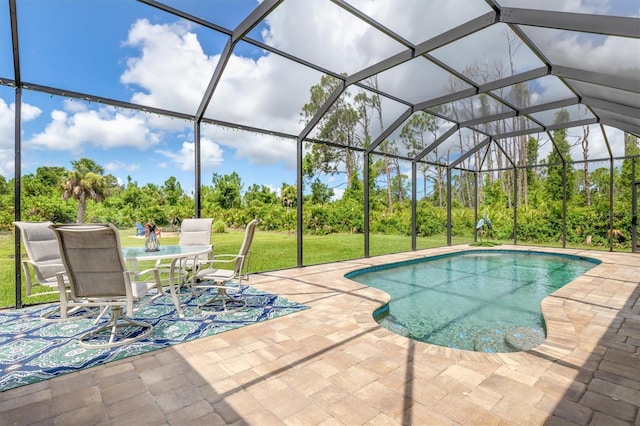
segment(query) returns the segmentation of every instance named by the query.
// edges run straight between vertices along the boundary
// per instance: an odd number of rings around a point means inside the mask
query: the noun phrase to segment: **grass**
[[[252,255],[249,266],[251,272],[260,272],[297,267],[297,239],[294,233],[280,232],[257,231],[252,247]],[[360,258],[364,256],[364,236],[360,234],[331,234],[323,236],[305,235],[303,239],[303,265],[309,265]],[[14,237],[13,233],[0,233],[0,307],[15,306]],[[411,238],[407,236],[391,235],[370,235],[370,256],[411,251]],[[229,230],[224,233],[218,233],[211,235],[215,253],[238,253],[244,234],[244,230]],[[135,236],[135,228],[119,230],[123,247],[144,246],[144,239]],[[417,249],[447,246],[446,236],[434,236],[417,239]],[[26,292],[23,281],[22,296],[23,305],[56,300],[56,295],[47,296],[25,297]],[[167,245],[178,244],[178,236],[162,235],[160,244]],[[452,244],[473,243],[472,238],[460,237],[452,237]],[[608,247],[571,246],[575,248],[608,250]],[[496,243],[511,244],[513,241],[499,241]],[[141,263],[141,267],[149,266]]]

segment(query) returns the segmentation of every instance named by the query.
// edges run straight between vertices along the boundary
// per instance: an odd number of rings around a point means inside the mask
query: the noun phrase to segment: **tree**
[[[568,163],[571,159],[570,152],[570,147],[567,138],[567,129],[561,129],[553,132],[553,141],[554,147],[549,154],[547,160],[548,165],[547,176],[545,183],[545,189],[548,197],[552,200],[563,200],[563,181],[566,185],[566,196],[569,201],[574,191],[575,183],[575,177],[573,171],[573,166]],[[569,114],[566,110],[562,110],[556,114],[556,123],[568,122],[569,118]],[[563,177],[566,167],[566,182]]]
[[[297,201],[297,189],[296,185],[290,185],[283,182],[281,187],[280,194],[280,199],[283,207],[292,207],[296,205]]]
[[[427,132],[431,133],[434,140],[438,127],[436,121],[435,116],[428,114],[423,111],[420,111],[413,114],[401,129],[400,138],[407,149],[407,155],[411,157],[416,155],[426,148],[428,139]],[[427,163],[422,162],[417,165],[422,176],[423,184],[423,193],[426,198],[429,167]]]
[[[98,202],[102,202],[109,194],[108,182],[103,175],[104,169],[92,160],[84,157],[71,162],[74,169],[67,173],[67,177],[63,185],[62,197],[65,199],[73,198],[78,201],[77,216],[76,223],[84,223],[86,208],[86,203],[88,199]]]
[[[241,206],[241,193],[243,185],[242,185],[240,176],[235,172],[233,172],[229,175],[220,175],[216,173],[213,174],[212,180],[214,188],[213,191],[213,202],[223,209],[237,208]]]
[[[345,92],[331,106],[318,122],[319,138],[341,146],[311,143],[306,144],[308,151],[304,159],[304,173],[309,179],[320,173],[332,174],[345,173],[347,177],[348,186],[358,169],[357,155],[353,148],[362,147],[362,141],[355,135],[359,117],[358,111],[347,102],[349,92]],[[304,105],[301,114],[307,123],[320,110],[333,92],[338,88],[341,81],[326,75],[321,78],[320,83],[311,87],[310,102]]]
[[[526,163],[527,167],[526,171],[528,184],[532,184],[536,179],[536,175],[532,167],[537,164],[538,158],[539,143],[538,139],[533,137],[529,137],[526,144]]]
[[[583,126],[583,136],[581,144],[583,151],[583,182],[585,194],[585,204],[587,207],[591,206],[591,186],[589,178],[589,171],[588,169],[589,163],[587,162],[588,158],[589,148],[589,126]]]
[[[329,202],[334,195],[334,190],[327,185],[323,183],[317,178],[311,185],[311,202],[315,204],[324,204]]]
[[[171,176],[164,183],[161,189],[168,205],[176,205],[180,199],[184,194],[184,192],[180,184],[175,177]]]
[[[620,178],[619,187],[622,188],[621,195],[623,199],[631,201],[632,187],[634,182],[640,180],[638,176],[640,173],[640,163],[637,158],[628,158],[623,161]],[[640,156],[640,139],[630,134],[625,132],[624,137],[624,154],[629,157]],[[632,173],[634,161],[635,163],[635,177]]]
[[[244,204],[248,206],[254,203],[259,203],[265,205],[276,204],[278,200],[277,194],[271,190],[268,186],[255,184],[252,184],[247,190],[243,198]]]

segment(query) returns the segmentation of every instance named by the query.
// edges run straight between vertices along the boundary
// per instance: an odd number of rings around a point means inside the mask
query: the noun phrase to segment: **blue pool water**
[[[453,348],[487,352],[513,352],[531,349],[545,340],[545,326],[540,306],[543,298],[597,265],[599,261],[583,257],[532,252],[500,250],[472,250],[363,269],[346,274],[347,278],[387,292],[391,297],[390,302],[375,312],[374,316],[380,325],[394,332],[416,340]]]

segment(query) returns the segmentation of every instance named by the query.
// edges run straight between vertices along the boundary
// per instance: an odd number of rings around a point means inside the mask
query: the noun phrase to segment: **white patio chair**
[[[182,220],[180,231],[179,245],[184,246],[194,245],[205,246],[211,246],[212,218],[190,218]],[[194,267],[206,262],[210,257],[206,255],[202,255],[196,257],[186,258],[180,266],[181,270],[186,271],[182,278],[186,285],[188,278],[188,273],[193,272]],[[155,266],[163,272],[168,272],[172,262],[158,260]]]
[[[154,268],[139,272],[127,270],[122,251],[118,230],[111,224],[91,224],[87,225],[50,225],[58,239],[61,256],[69,283],[70,300],[61,297],[61,311],[65,312],[70,306],[93,306],[110,308],[110,319],[79,338],[79,345],[88,348],[106,348],[130,343],[141,339],[151,334],[152,326],[147,323],[134,320],[131,316],[146,302],[163,294],[158,270]],[[139,277],[152,274],[152,280],[140,282]],[[148,294],[147,300],[134,307],[134,302],[142,300]],[[58,273],[58,279],[61,284],[65,273]],[[148,295],[149,290],[156,288],[155,294]]]
[[[50,227],[53,223],[49,221],[45,222],[32,222],[14,221],[14,225],[19,229],[24,248],[28,258],[21,261],[26,287],[26,296],[30,297],[54,294],[68,297],[68,283],[65,278],[61,287],[57,278],[58,273],[66,271],[61,258],[59,246],[56,235]],[[57,321],[61,319],[72,318],[77,319],[98,315],[100,311],[81,306],[77,306],[68,311],[61,311],[59,306],[41,313],[41,319],[45,321]],[[45,287],[49,290],[38,292],[33,292],[36,286]]]
[[[209,315],[233,312],[246,306],[246,301],[228,293],[229,289],[238,292],[244,277],[244,268],[250,255],[252,243],[259,220],[254,218],[246,227],[244,238],[238,254],[221,254],[215,255],[195,272],[189,284],[196,295],[201,290],[212,288],[217,289],[217,294],[212,298],[197,306],[203,314]]]

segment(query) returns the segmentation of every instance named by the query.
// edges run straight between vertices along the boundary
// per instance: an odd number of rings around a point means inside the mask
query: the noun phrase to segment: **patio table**
[[[169,292],[179,316],[183,318],[184,314],[180,306],[180,301],[177,294],[180,286],[180,280],[175,279],[176,275],[174,272],[178,262],[188,258],[204,255],[213,251],[213,245],[166,245],[161,247],[156,251],[146,251],[144,247],[128,247],[122,249],[123,255],[127,262],[132,262],[134,271],[138,269],[137,262],[144,261],[171,260],[171,272],[169,275]],[[182,277],[182,273],[179,273],[178,276]],[[183,269],[179,265],[178,269]]]

